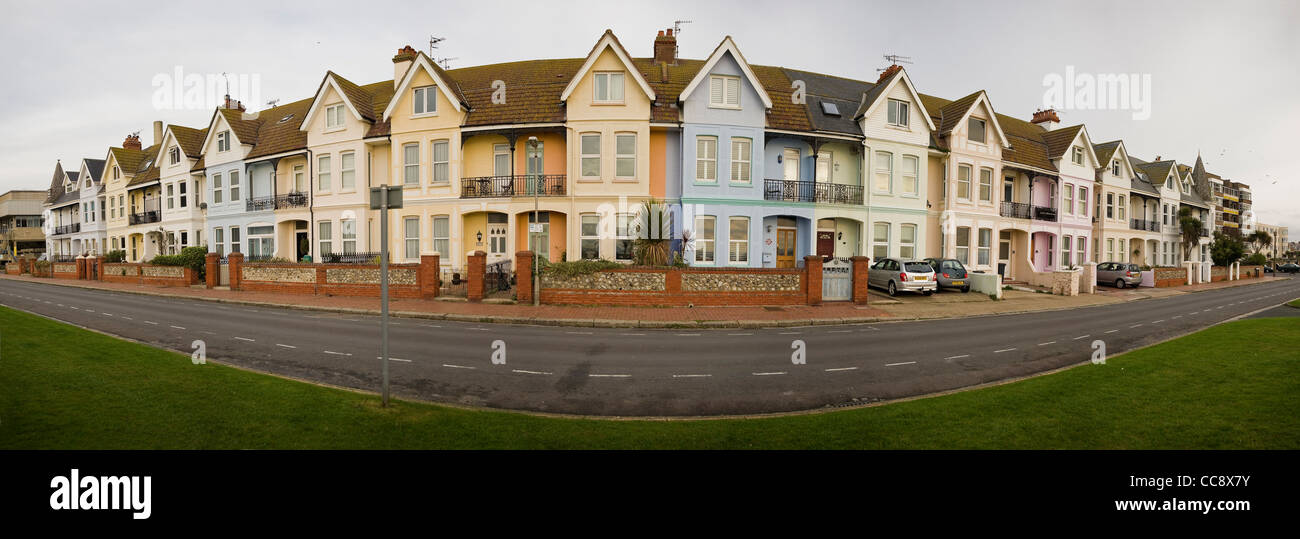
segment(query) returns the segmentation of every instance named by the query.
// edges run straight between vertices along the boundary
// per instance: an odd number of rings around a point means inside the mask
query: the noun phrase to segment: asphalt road
[[[499,408],[591,415],[654,416],[741,414],[813,409],[908,397],[1024,376],[1089,360],[1094,340],[1103,340],[1109,355],[1145,346],[1300,297],[1300,279],[1280,279],[1275,282],[1117,304],[1049,312],[939,320],[793,328],[694,330],[610,329],[481,324],[399,318],[390,324],[391,383],[394,396]],[[204,340],[209,359],[247,368],[340,386],[376,391],[380,390],[379,317],[236,305],[0,280],[0,304],[189,354],[193,340]],[[805,364],[792,361],[796,340],[804,343]],[[504,344],[504,363],[493,363],[492,356]]]

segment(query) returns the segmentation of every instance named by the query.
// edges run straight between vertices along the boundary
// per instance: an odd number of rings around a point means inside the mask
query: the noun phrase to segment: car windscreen
[[[953,260],[948,260],[943,262],[942,267],[945,270],[949,270],[964,271],[965,268],[957,261]]]
[[[909,262],[905,264],[905,271],[916,273],[933,273],[933,268],[929,264],[921,262]]]

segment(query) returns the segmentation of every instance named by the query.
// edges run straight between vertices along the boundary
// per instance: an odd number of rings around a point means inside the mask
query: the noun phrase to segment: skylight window
[[[823,101],[822,100],[821,105],[823,112],[825,115],[838,117],[840,114],[837,104],[829,102]]]

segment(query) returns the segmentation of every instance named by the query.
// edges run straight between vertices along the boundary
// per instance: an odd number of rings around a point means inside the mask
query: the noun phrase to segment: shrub
[[[105,253],[105,263],[120,263],[125,261],[126,255],[126,251],[118,249],[120,250],[112,250]]]
[[[160,266],[183,266],[184,263],[179,255],[158,255],[147,262],[150,264]]]
[[[179,255],[175,255],[182,261],[179,265],[191,268],[195,273],[199,279],[203,279],[205,275],[206,263],[206,258],[208,251],[207,246],[193,246],[182,249]]]
[[[589,274],[604,270],[623,268],[627,266],[616,262],[602,259],[569,261],[552,263],[542,258],[539,262],[539,273],[563,277],[571,277]]]
[[[1265,255],[1261,253],[1256,253],[1245,258],[1242,262],[1243,265],[1264,265],[1267,263],[1267,259]]]

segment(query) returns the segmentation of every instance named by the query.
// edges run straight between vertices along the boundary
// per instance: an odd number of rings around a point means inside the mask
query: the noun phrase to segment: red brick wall
[[[809,298],[807,269],[748,268],[629,268],[603,271],[622,272],[644,272],[665,274],[665,291],[626,290],[561,289],[543,287],[540,292],[540,302],[548,304],[653,306],[683,306],[800,305],[807,304]],[[789,291],[689,291],[681,289],[683,274],[704,272],[730,274],[794,274],[800,276],[800,289]],[[820,302],[820,258],[818,258],[817,271],[816,299]],[[522,290],[522,267],[516,291]]]
[[[802,280],[804,289],[806,294],[806,305],[820,305],[822,297],[823,259],[818,255],[807,255],[805,258],[805,276]]]
[[[852,274],[853,284],[852,301],[857,304],[865,305],[868,304],[868,275],[870,260],[868,257],[860,256],[855,256],[851,258],[852,262]]]
[[[467,257],[467,297],[468,301],[481,301],[485,295],[486,253],[483,251],[476,251]]]
[[[531,303],[533,300],[533,275],[534,253],[531,251],[520,251],[516,253],[516,262],[518,265],[516,272],[516,300],[520,303]]]

